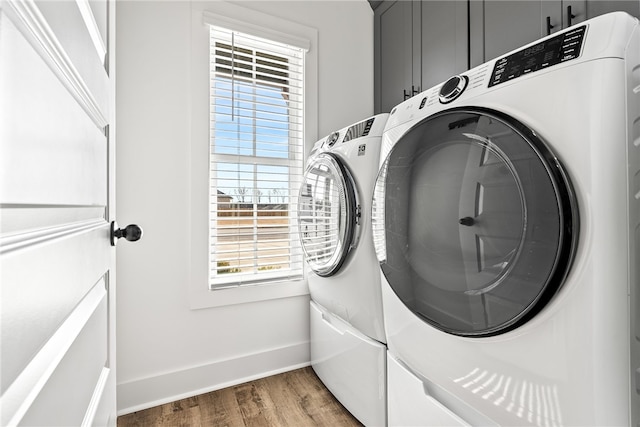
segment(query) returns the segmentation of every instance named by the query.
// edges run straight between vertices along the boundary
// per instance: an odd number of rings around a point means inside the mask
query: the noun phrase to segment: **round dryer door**
[[[358,198],[352,176],[347,168],[338,157],[330,153],[322,153],[311,160],[305,172],[304,180],[300,190],[298,212],[299,231],[302,245],[308,263],[314,272],[321,276],[330,276],[337,273],[343,264],[351,248],[355,245],[357,220]]]
[[[445,332],[466,336],[488,336],[505,332],[521,325],[541,310],[562,285],[572,260],[577,236],[577,217],[575,200],[566,175],[558,161],[536,134],[514,119],[491,109],[449,109],[426,119],[410,129],[393,147],[382,166],[377,180],[373,206],[374,242],[383,273],[392,289],[405,305],[424,321]]]

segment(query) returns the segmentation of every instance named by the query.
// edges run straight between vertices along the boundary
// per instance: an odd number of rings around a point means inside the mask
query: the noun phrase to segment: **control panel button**
[[[468,83],[468,77],[461,75],[457,75],[452,77],[444,83],[440,90],[439,99],[442,104],[450,103],[463,93]]]
[[[328,147],[332,147],[338,140],[340,135],[339,132],[335,132],[331,134],[328,136],[326,143]]]

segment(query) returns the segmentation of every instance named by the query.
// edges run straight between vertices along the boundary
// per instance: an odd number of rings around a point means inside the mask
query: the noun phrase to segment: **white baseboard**
[[[309,341],[288,346],[269,350],[226,360],[216,361],[206,365],[198,366],[133,381],[117,384],[118,416],[123,415],[182,399],[288,371],[310,365]]]

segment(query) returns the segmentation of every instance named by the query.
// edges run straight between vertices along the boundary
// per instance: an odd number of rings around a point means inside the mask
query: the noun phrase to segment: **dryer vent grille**
[[[371,118],[367,120],[354,125],[350,127],[347,131],[343,142],[346,142],[352,139],[363,137],[368,135],[375,120],[375,118]]]

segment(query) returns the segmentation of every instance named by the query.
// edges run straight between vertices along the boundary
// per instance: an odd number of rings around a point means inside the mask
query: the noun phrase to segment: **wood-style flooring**
[[[307,367],[185,399],[119,417],[117,421],[117,427],[149,426],[192,427],[203,426],[226,427],[292,427],[323,426],[338,427],[362,426],[333,396],[318,378],[311,367]]]

